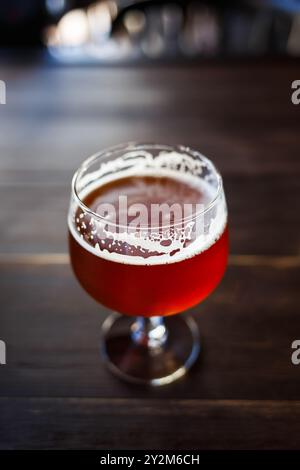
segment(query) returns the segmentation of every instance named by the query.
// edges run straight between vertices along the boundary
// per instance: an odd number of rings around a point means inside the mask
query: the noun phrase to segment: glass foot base
[[[198,328],[195,321],[192,317],[176,315],[164,318],[164,323],[167,333],[167,338],[162,346],[151,347],[133,340],[133,335],[134,327],[136,320],[134,317],[123,316],[113,313],[104,322],[102,328],[103,341],[102,346],[102,351],[104,358],[106,364],[111,371],[121,378],[131,382],[156,386],[168,384],[180,378],[187,372],[197,359],[200,351],[200,345]]]

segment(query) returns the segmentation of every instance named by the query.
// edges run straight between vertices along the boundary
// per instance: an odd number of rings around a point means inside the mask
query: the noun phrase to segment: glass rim
[[[163,226],[153,227],[149,225],[139,228],[152,229],[150,230],[173,228],[178,226],[187,221],[193,221],[202,216],[212,209],[216,204],[223,192],[223,181],[220,172],[212,161],[198,151],[183,145],[160,144],[150,143],[144,143],[132,141],[105,148],[93,154],[82,162],[74,174],[72,178],[71,186],[72,194],[80,208],[94,218],[104,222],[110,226],[127,229],[130,225],[124,225],[112,222],[108,222],[106,219],[95,212],[83,202],[78,193],[76,186],[78,180],[84,171],[88,169],[93,163],[110,154],[122,150],[126,151],[133,150],[138,150],[157,149],[173,151],[185,152],[191,155],[200,157],[212,170],[216,176],[217,184],[216,193],[208,205],[201,210],[192,215],[187,217],[183,217],[180,221],[175,224],[171,223]]]

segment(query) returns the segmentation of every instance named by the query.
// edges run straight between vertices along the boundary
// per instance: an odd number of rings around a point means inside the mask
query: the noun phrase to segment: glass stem
[[[132,327],[132,340],[137,344],[153,349],[159,348],[163,346],[167,340],[168,333],[163,317],[157,317],[159,316],[147,318],[143,317],[137,317]]]

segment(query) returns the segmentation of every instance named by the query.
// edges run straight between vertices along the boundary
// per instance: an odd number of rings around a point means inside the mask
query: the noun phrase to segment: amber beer
[[[85,217],[78,206],[74,216],[74,224],[69,223],[69,239],[70,253],[73,269],[79,281],[86,291],[97,301],[111,309],[126,315],[150,317],[155,316],[166,316],[179,313],[200,302],[210,294],[220,281],[224,273],[227,261],[228,249],[228,232],[226,219],[218,225],[209,244],[194,243],[194,250],[184,250],[169,257],[167,261],[165,256],[148,256],[147,250],[137,251],[129,251],[127,243],[119,243],[113,249],[110,240],[100,240],[96,243],[91,220]],[[167,177],[136,176],[118,179],[95,188],[84,196],[83,203],[95,213],[100,203],[111,203],[117,205],[117,199],[120,194],[126,195],[130,203],[143,203],[149,208],[152,203],[201,203],[205,204],[209,202],[209,196],[203,189],[191,186],[186,182]]]

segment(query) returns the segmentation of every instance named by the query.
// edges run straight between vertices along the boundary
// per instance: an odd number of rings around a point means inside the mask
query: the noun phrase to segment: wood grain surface
[[[97,68],[55,67],[42,63],[20,66],[0,64],[0,78],[7,81],[7,105],[0,107],[0,196],[1,200],[0,291],[1,298],[0,337],[7,343],[7,365],[0,367],[0,449],[40,448],[165,449],[300,448],[300,368],[291,364],[291,341],[300,338],[300,157],[300,108],[291,104],[291,81],[300,78],[300,64],[296,61],[259,63],[250,62],[208,63],[196,66],[158,66]],[[66,238],[66,218],[72,173],[85,157],[104,147],[131,140],[191,145],[213,158],[223,175],[230,216],[231,255],[227,272],[221,285],[204,303],[191,311],[201,330],[203,350],[199,361],[188,376],[173,385],[155,389],[133,386],[120,382],[105,369],[99,357],[100,326],[108,312],[88,297],[78,285],[69,266]]]

